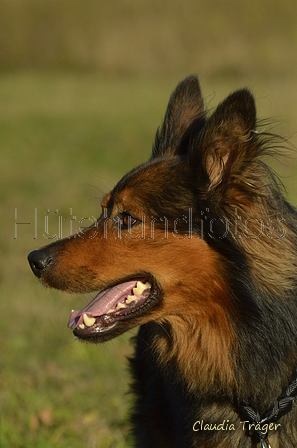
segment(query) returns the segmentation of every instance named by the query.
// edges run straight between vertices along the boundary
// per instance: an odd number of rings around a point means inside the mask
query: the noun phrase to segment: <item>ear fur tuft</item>
[[[244,160],[253,158],[257,153],[257,148],[253,131],[256,127],[256,110],[253,96],[248,90],[244,89],[235,92],[227,97],[222,103],[220,103],[212,115],[208,120],[199,140],[199,147],[195,148],[194,152],[200,152],[198,159],[201,164],[201,159],[209,178],[209,188],[212,188],[222,182],[227,183],[230,176],[234,170],[241,170],[244,166]]]

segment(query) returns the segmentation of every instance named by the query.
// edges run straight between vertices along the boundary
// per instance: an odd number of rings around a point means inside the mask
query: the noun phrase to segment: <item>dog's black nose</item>
[[[41,277],[43,271],[51,264],[52,260],[52,258],[47,250],[41,249],[39,250],[35,250],[31,252],[28,256],[28,260],[31,268],[34,274],[39,278]]]

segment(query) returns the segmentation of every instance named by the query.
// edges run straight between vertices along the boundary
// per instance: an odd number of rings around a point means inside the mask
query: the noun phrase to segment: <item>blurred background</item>
[[[236,88],[249,87],[256,96],[259,118],[272,118],[274,131],[287,137],[296,145],[297,117],[297,2],[289,0],[108,0],[0,0],[0,217],[1,221],[0,302],[0,447],[130,447],[128,416],[131,398],[127,394],[129,375],[125,358],[131,353],[130,333],[104,345],[92,346],[75,342],[67,325],[70,310],[83,307],[90,299],[87,295],[71,296],[43,288],[30,272],[26,257],[30,251],[90,224],[100,213],[100,200],[126,171],[149,157],[154,134],[163,117],[169,96],[179,80],[191,73],[199,75],[206,103],[210,109]],[[278,166],[290,200],[296,205],[296,158],[291,157]]]

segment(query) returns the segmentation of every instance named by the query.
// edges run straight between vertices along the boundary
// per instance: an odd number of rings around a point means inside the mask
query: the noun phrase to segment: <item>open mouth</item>
[[[68,327],[71,328],[76,336],[82,339],[108,339],[112,337],[115,330],[119,323],[141,314],[153,306],[156,302],[158,297],[157,290],[147,278],[139,277],[115,285],[99,292],[96,296],[87,306],[80,310],[73,310],[69,318]]]

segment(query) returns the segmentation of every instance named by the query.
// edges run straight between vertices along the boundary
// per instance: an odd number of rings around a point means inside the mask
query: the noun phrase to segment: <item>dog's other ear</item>
[[[167,154],[177,155],[186,152],[187,148],[185,144],[180,146],[181,139],[190,128],[196,123],[195,130],[197,134],[197,128],[201,129],[205,123],[204,116],[203,100],[198,79],[192,75],[180,82],[171,96],[167,108],[163,124],[158,130],[156,136],[153,148],[152,157],[161,156]]]
[[[253,131],[256,126],[256,110],[254,100],[252,95],[247,89],[242,89],[228,96],[217,108],[213,114],[209,119],[199,139],[199,144],[192,148],[193,151],[190,162],[197,172],[206,171],[210,190],[217,185],[227,186],[231,176],[240,174],[249,160],[256,156],[258,147],[256,135]]]

